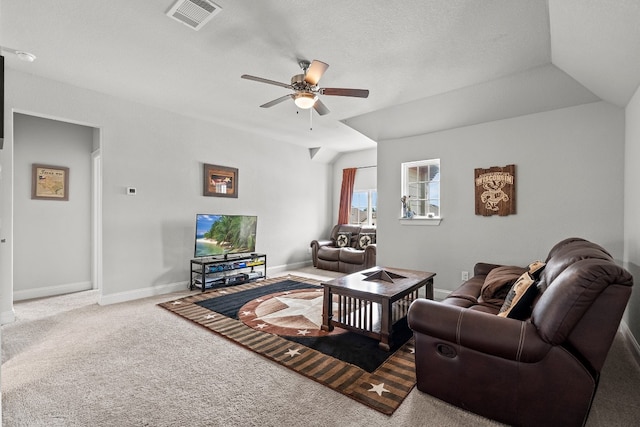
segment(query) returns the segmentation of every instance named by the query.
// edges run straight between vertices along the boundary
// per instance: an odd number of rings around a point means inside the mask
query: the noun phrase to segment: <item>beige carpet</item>
[[[15,304],[18,321],[2,327],[2,371],[3,427],[70,426],[310,426],[488,426],[496,423],[451,406],[414,389],[392,417],[382,414],[252,352],[230,345],[229,341],[202,328],[196,328],[155,304],[191,294],[187,291],[102,307],[95,304],[95,291]],[[627,347],[618,335],[603,372],[600,387],[587,426],[634,425],[640,415],[640,370]]]

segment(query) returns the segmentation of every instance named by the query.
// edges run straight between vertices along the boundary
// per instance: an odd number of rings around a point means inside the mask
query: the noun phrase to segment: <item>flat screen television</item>
[[[257,216],[235,215],[207,214],[196,214],[195,242],[194,257],[206,257],[218,255],[245,253],[255,253],[257,222]]]

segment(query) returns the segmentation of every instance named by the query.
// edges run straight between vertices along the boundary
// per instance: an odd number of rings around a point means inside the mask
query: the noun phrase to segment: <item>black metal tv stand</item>
[[[197,288],[204,292],[207,289],[217,288],[245,283],[259,279],[266,278],[266,272],[267,258],[266,254],[250,253],[252,254],[229,254],[191,259],[190,264],[190,290]]]

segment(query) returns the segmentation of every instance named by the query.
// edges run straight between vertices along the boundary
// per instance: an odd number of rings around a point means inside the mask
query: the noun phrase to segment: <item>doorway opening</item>
[[[13,113],[13,177],[12,224],[14,237],[12,243],[13,266],[12,301],[19,301],[92,290],[102,293],[102,174],[100,129],[93,126],[56,118],[48,118],[27,113]],[[41,181],[34,164],[59,166],[68,170],[68,186],[65,190],[69,200],[43,200],[33,196],[34,186]]]

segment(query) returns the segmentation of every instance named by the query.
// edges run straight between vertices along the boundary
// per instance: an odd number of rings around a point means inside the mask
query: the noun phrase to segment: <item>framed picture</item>
[[[238,169],[229,167],[208,164],[204,164],[203,195],[207,196],[238,198]]]
[[[32,164],[32,199],[69,201],[69,167],[56,166],[37,164]]]

